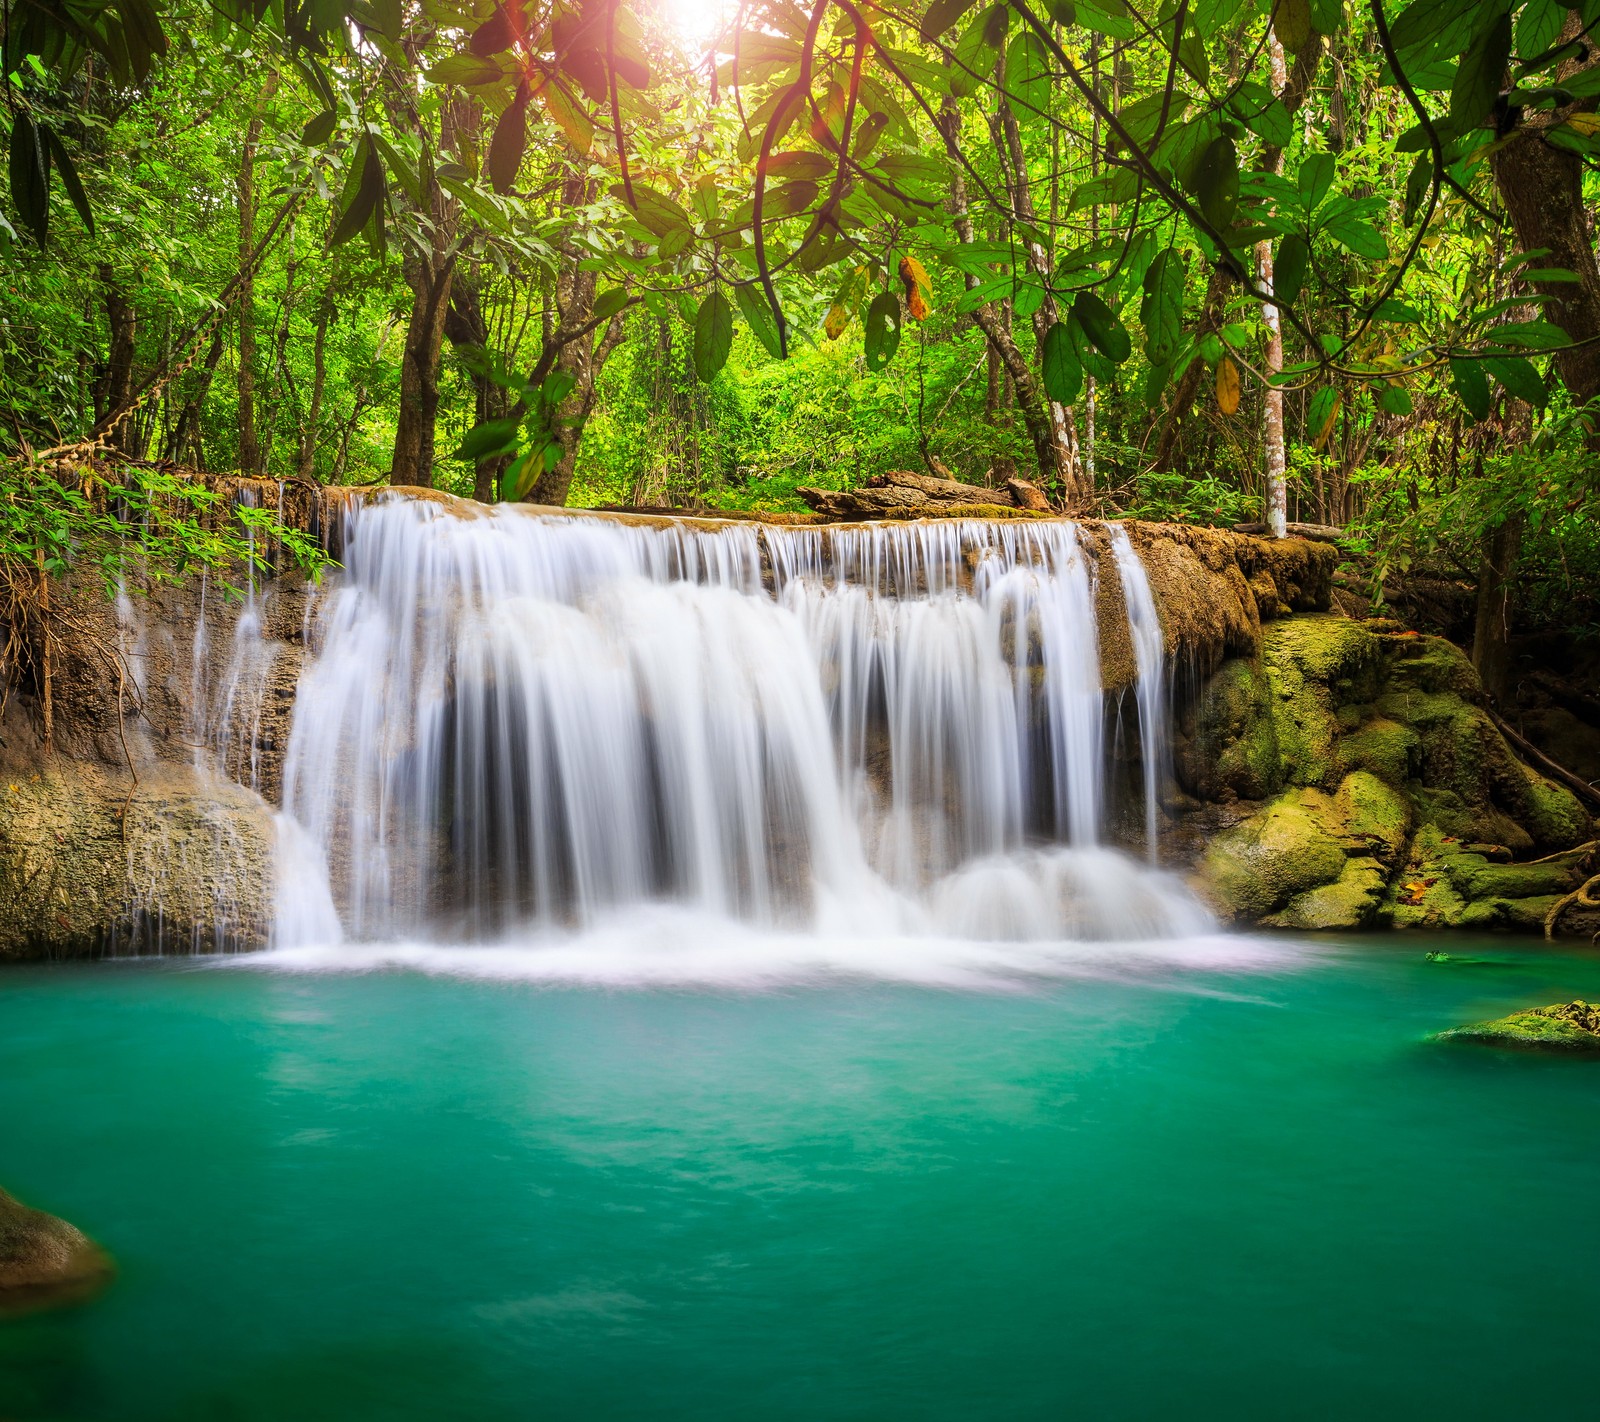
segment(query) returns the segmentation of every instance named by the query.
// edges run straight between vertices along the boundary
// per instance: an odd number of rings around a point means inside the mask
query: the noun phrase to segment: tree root
[[[1568,908],[1575,906],[1600,909],[1600,874],[1595,874],[1573,891],[1559,899],[1546,916],[1544,927],[1544,936],[1547,941],[1553,940],[1561,918]]]

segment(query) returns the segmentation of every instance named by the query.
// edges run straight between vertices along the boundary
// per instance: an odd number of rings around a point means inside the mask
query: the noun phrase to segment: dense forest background
[[[1600,275],[1592,241],[1600,131],[1600,2],[1201,0],[892,4],[777,0],[381,0],[304,6],[279,0],[4,0],[4,138],[10,187],[0,226],[0,455],[5,458],[7,559],[53,566],[104,532],[104,508],[69,469],[89,468],[131,508],[159,505],[176,467],[352,484],[390,482],[539,502],[798,509],[797,487],[845,488],[891,468],[944,469],[981,484],[1020,470],[1064,509],[1238,524],[1296,520],[1340,529],[1352,583],[1380,607],[1403,574],[1473,598],[1486,676],[1514,618],[1587,634],[1599,624]],[[203,559],[210,551],[182,519],[162,525],[167,550]]]

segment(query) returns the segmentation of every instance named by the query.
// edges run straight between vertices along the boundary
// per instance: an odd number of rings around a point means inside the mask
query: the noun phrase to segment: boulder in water
[[[0,1313],[83,1300],[108,1283],[114,1270],[108,1255],[71,1224],[45,1212],[30,1208],[0,1189]]]
[[[1580,999],[1564,1004],[1557,1004],[1520,1011],[1492,1021],[1455,1028],[1436,1034],[1434,1040],[1463,1042],[1512,1048],[1600,1055],[1600,1008]]]

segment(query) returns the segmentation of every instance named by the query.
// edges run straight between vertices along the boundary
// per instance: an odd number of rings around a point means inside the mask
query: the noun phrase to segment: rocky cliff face
[[[1522,766],[1495,728],[1468,662],[1450,644],[1328,614],[1335,557],[1329,546],[1174,525],[1124,523],[1155,594],[1180,696],[1171,856],[1192,866],[1221,911],[1232,919],[1303,929],[1406,925],[1539,927],[1550,903],[1580,881],[1592,825],[1573,795]],[[38,671],[12,664],[0,738],[0,958],[134,951],[212,951],[263,946],[272,918],[276,802],[309,617],[306,587],[288,571],[234,597],[212,580],[107,599],[97,585],[56,589],[71,634],[59,636],[52,659],[52,745],[45,746]],[[1134,656],[1107,526],[1082,525],[1098,557],[1098,624],[1108,708],[1135,680]],[[235,493],[262,503],[277,498],[287,519],[341,552],[345,511],[363,494],[235,480]],[[481,506],[426,491],[400,491],[438,503],[456,517],[484,517]],[[635,523],[683,521],[643,514],[524,510],[529,515],[620,518]]]
[[[1184,826],[1198,852],[1197,878],[1222,915],[1235,921],[1305,930],[1398,927],[1541,930],[1552,908],[1594,872],[1596,830],[1590,813],[1571,791],[1520,762],[1497,727],[1468,658],[1450,642],[1405,631],[1392,623],[1314,614],[1265,626],[1258,656],[1230,658],[1210,677],[1179,720],[1176,761],[1179,784],[1190,799]],[[1582,932],[1586,921],[1577,913],[1561,916],[1561,929]]]

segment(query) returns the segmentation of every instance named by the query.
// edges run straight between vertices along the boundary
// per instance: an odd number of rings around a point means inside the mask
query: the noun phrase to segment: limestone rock
[[[83,1298],[108,1282],[113,1270],[108,1256],[74,1226],[45,1212],[29,1208],[0,1189],[0,1311]]]
[[[1248,821],[1215,838],[1201,865],[1202,886],[1220,912],[1236,921],[1264,919],[1302,893],[1341,878],[1347,857],[1344,845],[1326,827],[1335,820],[1332,797],[1314,789],[1288,790]]]
[[[1555,1004],[1514,1013],[1493,1021],[1454,1028],[1435,1034],[1434,1040],[1462,1042],[1515,1048],[1600,1055],[1600,1008],[1581,1000],[1563,1004]]]
[[[137,784],[88,764],[54,758],[33,774],[0,783],[0,959],[113,953],[213,951],[264,946],[273,916],[275,827],[270,809],[258,796],[230,782],[203,777],[183,766],[148,767]]]

